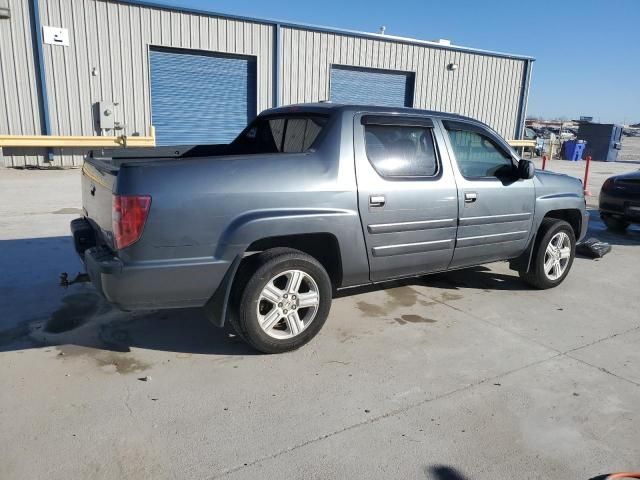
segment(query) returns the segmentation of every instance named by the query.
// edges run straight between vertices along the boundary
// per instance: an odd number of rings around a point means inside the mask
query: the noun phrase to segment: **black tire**
[[[608,229],[618,232],[624,232],[629,225],[629,223],[621,219],[613,217],[609,215],[605,214],[601,214],[601,218]]]
[[[520,277],[527,283],[537,289],[545,289],[552,288],[563,282],[570,270],[575,256],[576,243],[574,231],[570,224],[565,221],[553,218],[545,218],[542,222],[537,235],[530,266],[529,271],[521,270],[519,272]],[[562,231],[568,235],[570,243],[570,255],[564,271],[560,277],[556,279],[552,279],[548,277],[544,270],[545,254],[547,247],[554,236]]]
[[[323,266],[314,258],[298,250],[287,248],[274,248],[247,258],[241,265],[235,280],[231,300],[231,311],[228,318],[231,325],[240,338],[257,350],[264,353],[281,353],[297,349],[307,343],[320,331],[326,320],[330,310],[332,299],[332,286],[329,276]],[[258,315],[258,304],[261,293],[268,282],[279,274],[290,270],[299,270],[310,276],[317,286],[319,301],[315,315],[306,328],[293,337],[284,339],[271,337],[260,326]]]

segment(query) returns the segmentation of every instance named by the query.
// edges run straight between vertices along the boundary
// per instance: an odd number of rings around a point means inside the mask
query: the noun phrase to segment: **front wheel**
[[[540,289],[547,289],[559,285],[566,277],[572,265],[575,255],[575,248],[576,244],[575,237],[572,227],[565,221],[552,218],[545,218],[541,224],[533,254],[529,271],[519,270],[520,277],[533,287]]]
[[[332,298],[332,289],[330,279],[324,267],[313,257],[294,249],[277,248],[260,253],[257,257],[248,261],[238,276],[235,295],[236,302],[234,314],[230,318],[232,325],[241,338],[258,350],[264,353],[279,353],[296,349],[307,343],[319,332],[326,320],[330,309]]]

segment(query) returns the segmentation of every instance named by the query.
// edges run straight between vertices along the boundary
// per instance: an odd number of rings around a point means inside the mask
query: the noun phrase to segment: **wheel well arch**
[[[580,236],[582,225],[582,217],[581,213],[579,209],[559,209],[557,210],[551,210],[545,213],[544,218],[553,218],[563,220],[570,224],[574,232],[575,237],[577,240]]]
[[[572,228],[577,241],[580,236],[582,225],[582,217],[579,209],[571,208],[565,209],[557,209],[547,211],[536,228],[525,251],[518,257],[510,261],[510,268],[514,270],[521,270],[529,272],[531,260],[538,237],[538,230],[542,224],[542,220],[546,218],[552,218],[566,221]]]
[[[331,280],[332,285],[335,289],[341,285],[343,273],[341,255],[339,243],[335,235],[327,232],[320,232],[316,233],[295,234],[266,237],[255,241],[247,247],[246,253],[252,253],[259,252],[278,247],[286,247],[295,249],[303,252],[313,257],[321,263],[327,272]]]

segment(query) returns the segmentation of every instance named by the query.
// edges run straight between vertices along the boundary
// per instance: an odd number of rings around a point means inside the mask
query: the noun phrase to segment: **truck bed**
[[[185,145],[139,148],[102,149],[90,151],[85,160],[82,171],[82,189],[84,213],[96,231],[97,238],[110,247],[114,247],[112,227],[113,194],[115,193],[120,170],[128,165],[133,166],[145,166],[178,159],[206,158],[229,156],[244,153],[240,147],[232,144],[215,145]]]

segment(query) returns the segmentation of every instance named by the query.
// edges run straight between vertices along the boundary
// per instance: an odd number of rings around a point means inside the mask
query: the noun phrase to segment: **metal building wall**
[[[515,56],[442,47],[415,40],[381,37],[377,35],[190,11],[147,4],[142,0],[0,0],[10,5],[11,19],[0,19],[0,134],[44,134],[45,115],[40,111],[48,108],[51,135],[96,135],[95,104],[101,100],[119,102],[119,116],[127,128],[121,133],[148,135],[151,121],[148,50],[151,45],[255,56],[257,61],[257,112],[275,105],[329,99],[330,66],[334,64],[415,72],[414,107],[456,112],[483,120],[507,138],[519,138],[518,130],[525,113],[529,78],[526,58]],[[42,42],[42,33],[39,28],[34,37],[29,7],[33,3],[39,12],[40,25],[68,28],[70,47],[41,44],[47,94],[41,100],[38,88],[39,75],[36,42]],[[4,165],[43,164],[46,151],[36,149],[10,149],[4,148]],[[53,150],[54,165],[80,165],[83,152],[79,149]],[[453,72],[446,68],[453,62],[460,67]]]
[[[41,129],[41,115],[39,102],[37,74],[29,2],[25,0],[0,0],[0,6],[9,8],[10,18],[0,20],[0,134],[25,135],[35,135],[43,133]],[[4,148],[0,150],[0,165],[14,166],[43,164],[44,159],[44,151],[38,149],[22,150]]]
[[[282,27],[281,99],[283,104],[329,100],[330,70],[332,64],[415,72],[414,107],[463,114],[480,120],[488,124],[508,139],[517,138],[519,133],[519,115],[526,81],[525,77],[527,60],[420,45],[396,40],[382,40],[324,31],[289,27]],[[446,66],[452,63],[458,65],[458,70],[448,70]]]
[[[118,102],[119,116],[125,124],[124,135],[148,135],[151,119],[148,46],[160,46],[255,56],[257,60],[257,101],[258,111],[271,107],[273,100],[273,25],[136,5],[102,0],[39,0],[41,24],[69,29],[70,47],[43,45],[52,135],[99,135],[94,118],[94,104],[102,100]],[[82,161],[78,151],[58,151],[55,160],[58,165],[78,165]]]

